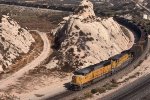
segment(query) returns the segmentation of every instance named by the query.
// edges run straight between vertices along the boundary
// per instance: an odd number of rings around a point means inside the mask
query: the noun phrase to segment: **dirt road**
[[[44,43],[43,50],[40,55],[36,58],[34,59],[36,60],[34,60],[30,63],[25,66],[17,72],[10,76],[5,79],[1,80],[0,83],[0,89],[3,89],[9,86],[9,85],[13,85],[13,84],[17,83],[18,78],[22,77],[22,76],[30,70],[35,68],[37,66],[41,64],[47,57],[50,53],[51,49],[50,48],[50,43],[46,34],[47,33],[41,33],[43,32],[36,31],[41,37]]]

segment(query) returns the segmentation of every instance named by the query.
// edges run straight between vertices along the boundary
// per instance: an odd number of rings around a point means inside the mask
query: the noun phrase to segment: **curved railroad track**
[[[38,31],[36,31],[41,37],[44,43],[43,50],[40,55],[36,58],[30,63],[25,66],[17,72],[10,76],[5,79],[1,80],[0,81],[0,89],[2,89],[6,88],[10,85],[12,85],[16,83],[20,77],[21,77],[30,70],[33,69],[41,64],[47,57],[50,53],[50,43],[48,38],[46,34]]]
[[[143,76],[129,84],[128,84],[120,89],[116,91],[111,94],[109,94],[105,96],[104,97],[99,99],[100,100],[149,100],[150,98],[150,74],[149,74],[145,76]],[[132,0],[132,1],[138,5],[142,8],[149,13],[150,13],[150,10],[141,4],[136,2]],[[149,44],[149,50],[150,48],[150,43]],[[150,37],[149,40],[150,41]]]
[[[42,99],[53,100],[67,100],[78,96],[83,94],[86,91],[90,90],[99,86],[99,87],[104,85],[105,84],[109,81],[115,78],[120,78],[124,75],[130,72],[138,65],[141,60],[145,59],[146,56],[149,50],[148,46],[150,46],[149,40],[150,41],[149,39],[147,42],[147,46],[146,44],[143,50],[145,50],[138,55],[141,57],[136,57],[133,62],[133,63],[129,65],[130,66],[123,69],[125,70],[122,70],[114,75],[111,76],[102,80],[103,81],[98,82],[93,85],[90,85],[92,86],[86,88],[81,91],[71,91],[67,90],[64,92],[56,95],[52,97],[48,97],[48,96]],[[0,0],[0,4],[15,5],[28,7],[43,8],[56,10],[69,11],[73,11],[73,9],[71,8],[59,7],[53,6],[49,6],[49,7],[45,5],[36,5],[24,3],[21,4],[17,3],[7,2],[3,1],[2,3]],[[1,85],[2,84],[5,82],[9,82],[9,83],[6,84],[6,86],[8,86],[10,82],[8,81],[11,79],[11,80],[14,79],[13,83],[14,82],[15,82],[17,78],[14,78],[14,75],[10,77],[7,77],[9,78],[2,81],[0,81]],[[2,88],[5,86],[0,85],[0,88]],[[135,30],[129,29],[133,31]],[[142,82],[146,84],[148,83]],[[17,75],[16,72],[15,74]],[[103,99],[105,100],[104,97]],[[116,98],[115,100],[117,100]],[[118,100],[120,100],[119,98]],[[140,88],[140,85],[139,86]]]
[[[129,84],[116,91],[111,94],[109,94],[99,99],[100,100],[130,100],[130,98],[131,97],[137,93],[134,93],[138,90],[139,90],[144,87],[145,87],[146,84],[150,84],[150,80],[147,79],[150,78],[150,74],[146,76],[144,76]],[[147,57],[150,50],[150,38],[148,38],[145,48],[144,48],[143,52],[140,57],[137,58],[137,61],[136,59],[132,65],[131,63],[131,66],[135,66],[134,63],[135,64],[146,59],[144,58]],[[136,99],[131,99],[132,100],[138,100]],[[147,36],[148,37],[148,33]]]
[[[109,94],[99,99],[100,100],[130,100],[129,97],[133,97],[131,96],[135,95],[135,92],[143,88],[148,84],[150,84],[150,79],[149,81],[150,77],[150,74],[146,75],[148,76],[144,76],[129,84],[116,91],[111,94]],[[150,47],[150,40],[149,38],[147,46],[145,50],[138,60],[135,62],[142,60],[146,59],[145,58],[145,56],[147,56],[148,51],[149,53]]]
[[[146,45],[145,43],[145,47],[143,46],[145,49],[146,50],[142,51],[140,55],[138,56],[140,57],[135,58],[135,59],[132,64],[129,65],[129,67],[127,67],[123,70],[119,72],[114,75],[111,76],[107,78],[102,80],[103,81],[98,82],[93,85],[89,86],[91,87],[86,88],[81,91],[66,91],[60,94],[56,95],[52,97],[45,98],[45,99],[50,100],[66,100],[70,99],[74,97],[76,97],[83,94],[84,92],[93,89],[91,88],[95,88],[99,86],[103,86],[105,84],[109,81],[115,78],[120,78],[124,75],[132,71],[137,66],[139,62],[145,58],[149,50],[148,44],[149,45],[150,45],[150,41],[148,38]],[[0,4],[18,5],[19,6],[33,7],[44,8],[48,9],[61,10],[63,9],[63,11],[73,11],[73,10],[69,8],[70,9],[56,7],[52,6],[48,8],[49,7],[44,6],[46,7],[42,6],[35,5],[33,6],[34,5],[20,4],[15,4],[8,2],[0,2]],[[120,99],[122,100],[124,96],[128,96],[130,92],[131,93],[132,92],[133,93],[134,91],[143,87],[143,84],[146,85],[144,84],[149,84],[149,80],[148,83],[145,79],[144,81],[142,84],[134,85],[139,88],[135,88],[135,90],[131,91],[131,88],[129,93],[129,89],[127,92],[126,90],[127,94],[123,95],[119,94],[121,95],[118,97],[110,98],[116,100],[120,100]],[[16,80],[16,78],[14,78],[14,75],[10,77],[9,78],[4,80],[5,81],[0,81],[1,85],[2,84],[6,83],[7,85],[5,86],[8,86],[10,82],[8,83],[7,84],[8,80],[12,79],[11,80],[13,79]],[[102,98],[105,100],[110,100],[107,98],[108,99],[104,98]],[[0,89],[1,88],[4,86],[0,85]],[[129,29],[133,31],[135,30]],[[16,73],[15,73],[16,75],[18,74]],[[20,73],[21,75],[21,70]]]
[[[129,65],[122,70],[117,73],[94,84],[86,88],[85,88],[81,91],[70,91],[68,90],[62,93],[56,95],[52,97],[43,98],[46,100],[69,100],[75,97],[77,97],[81,95],[84,95],[85,92],[97,87],[103,86],[104,85],[111,80],[116,78],[116,79],[120,78],[125,75],[127,74],[136,68],[141,61],[144,60],[147,55],[149,51],[150,44],[150,40],[148,38],[148,34],[145,34],[141,32],[142,28],[142,26],[139,26],[136,23],[137,28],[133,27],[135,26],[131,27],[132,25],[130,27],[130,24],[133,24],[131,21],[125,19],[121,19],[117,18],[119,19],[115,19],[118,23],[126,27],[132,31],[135,36],[136,40],[135,38],[136,45],[135,45],[130,49],[135,50],[140,49],[143,51],[139,51],[135,52],[138,53],[136,57],[135,55],[134,61]],[[140,27],[140,30],[139,28],[139,27]]]
[[[150,81],[149,77],[150,79],[150,74],[146,75],[148,76],[144,76],[135,81],[128,85],[120,89],[114,93],[108,95],[104,97],[99,99],[100,100],[141,100],[143,97],[143,93],[145,97],[146,95],[150,94],[150,90],[149,92],[150,86]]]

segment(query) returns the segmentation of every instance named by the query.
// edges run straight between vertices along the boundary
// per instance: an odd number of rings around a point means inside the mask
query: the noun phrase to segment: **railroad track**
[[[111,94],[109,94],[99,99],[100,100],[130,100],[129,97],[132,97],[135,93],[137,91],[145,87],[146,84],[150,84],[150,74],[146,75],[148,76],[144,76],[133,82],[128,85],[127,85],[124,87],[123,87],[120,89]],[[139,59],[140,61],[140,59],[144,59],[147,54],[148,52],[149,54],[150,46],[150,40],[149,38],[148,43],[147,48],[146,48],[144,53],[143,53]]]
[[[141,54],[136,58],[135,58],[133,62],[122,70],[115,74],[100,81],[86,88],[85,88],[81,91],[70,91],[68,90],[62,93],[56,95],[52,97],[45,98],[45,100],[69,100],[73,98],[77,97],[81,95],[85,95],[83,94],[87,91],[90,91],[91,89],[99,87],[104,85],[113,79],[118,79],[132,71],[138,66],[139,62],[141,62],[141,60],[144,60],[147,55],[149,51],[150,44],[150,40],[148,39],[144,48],[143,52],[141,52]],[[135,39],[136,41],[137,43],[139,39]],[[131,30],[133,31],[130,27],[129,25],[130,30]],[[134,36],[137,38],[138,38],[138,36]],[[133,34],[136,35],[138,34]],[[132,32],[134,33],[136,32]],[[142,36],[141,34],[140,36]],[[108,100],[107,98],[106,100]],[[120,100],[119,98],[118,100]]]
[[[95,85],[91,85],[91,86],[86,88],[81,91],[70,91],[68,90],[60,94],[58,94],[52,97],[44,98],[47,100],[66,100],[76,97],[80,95],[83,95],[84,92],[92,89],[98,87],[102,86],[108,82],[109,81],[115,78],[120,78],[126,74],[132,71],[137,66],[140,61],[144,59],[148,51],[147,49],[140,55],[142,56],[136,59],[135,60],[132,64],[129,65],[131,66],[124,68],[126,69],[122,70],[114,75],[111,76],[102,80],[101,81],[94,84]],[[36,5],[23,3],[21,4],[19,3],[5,2],[0,1],[0,4],[14,5],[21,6],[30,7],[39,8],[43,8],[56,10],[67,11],[73,11],[72,8],[68,8],[70,9],[64,7],[60,7],[52,6],[47,7],[46,5],[38,5],[38,4]],[[149,42],[148,44],[150,44]],[[115,100],[117,100],[116,98]],[[120,100],[119,98],[118,100]]]
[[[143,94],[144,92],[144,95],[148,95],[150,93],[149,89],[148,91],[145,90],[150,88],[150,74],[148,75],[143,77],[137,80],[136,82],[132,83],[132,86],[126,87],[126,90],[124,86],[124,92],[120,92],[120,95],[117,95],[117,96],[110,99],[105,99],[108,100],[141,100],[143,98]],[[143,92],[142,94],[142,95],[137,95],[142,93],[140,92]],[[104,100],[102,99],[101,99],[99,100]]]
[[[150,90],[149,92],[150,88],[150,74],[149,74],[145,76],[144,76],[124,87],[123,87],[117,91],[111,94],[105,96],[105,97],[99,99],[102,100],[150,100]],[[150,13],[150,10],[142,5],[138,3],[137,3],[132,0],[132,1],[140,6],[144,9],[149,13]],[[150,38],[148,41],[147,47],[144,53],[143,54],[150,49]],[[142,55],[141,58],[139,59],[142,59]]]

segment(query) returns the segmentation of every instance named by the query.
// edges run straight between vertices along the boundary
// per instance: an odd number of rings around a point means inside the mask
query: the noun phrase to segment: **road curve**
[[[30,70],[35,68],[37,66],[41,64],[47,57],[50,53],[51,49],[50,48],[50,43],[48,38],[46,34],[38,31],[36,31],[41,37],[44,43],[43,50],[40,55],[36,58],[34,59],[36,60],[34,60],[30,63],[25,66],[17,72],[8,77],[7,78],[0,81],[0,89],[3,89],[7,87],[16,83],[17,83],[17,80]]]

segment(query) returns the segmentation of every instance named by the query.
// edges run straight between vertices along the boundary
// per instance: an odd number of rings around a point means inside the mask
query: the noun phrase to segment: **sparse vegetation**
[[[112,79],[110,83],[107,83],[101,87],[98,87],[93,89],[89,92],[86,92],[83,97],[77,97],[72,100],[83,100],[84,99],[93,97],[93,94],[97,94],[97,93],[101,94],[107,91],[108,90],[110,90],[116,87],[118,87],[118,82],[114,79]]]
[[[113,83],[117,84],[117,80],[116,79],[112,79],[111,82],[112,83]]]
[[[100,94],[106,92],[106,89],[103,87],[99,87],[101,88],[97,88],[97,89]]]
[[[127,78],[125,78],[122,82],[118,82],[120,83],[118,84],[123,83],[129,80],[130,79],[134,78],[140,74],[140,72],[137,72],[135,73]]]
[[[114,83],[112,83],[111,86],[114,87],[118,87],[118,84]]]
[[[112,89],[111,84],[112,83],[106,83],[103,87],[107,90],[111,90]]]
[[[92,89],[91,92],[93,94],[97,93],[98,91],[98,89]]]
[[[66,12],[56,12],[55,10],[55,12],[51,10],[42,10],[38,9],[38,10],[35,8],[28,8],[16,6],[8,5],[1,5],[0,8],[0,15],[5,15],[9,14],[9,16],[18,22],[23,28],[27,28],[31,30],[37,30],[47,32],[51,31],[51,29],[56,27],[58,23],[62,20],[63,17],[68,15],[70,13]]]
[[[32,15],[29,17],[27,12],[23,15],[20,14],[19,17],[12,14],[16,14],[18,13],[14,12],[10,14],[12,15],[11,16],[18,20],[23,26],[23,27],[27,27],[30,29],[36,29],[44,31],[48,31],[51,30],[51,27],[55,27],[56,23],[57,25],[60,21],[62,17],[63,16],[65,16],[62,13],[57,15],[57,14],[53,16],[51,13],[41,14],[36,13],[35,15]],[[39,77],[44,76],[44,77],[48,77],[52,75],[51,71],[52,72],[53,72],[57,70],[57,72],[54,73],[60,75],[60,76],[58,77],[63,78],[64,73],[60,74],[62,73],[58,71],[59,69],[55,68],[50,70],[48,69],[44,66],[39,66],[33,70],[30,70],[28,74],[28,75],[19,80],[21,81],[19,85],[15,87],[18,88],[24,89],[28,86],[23,82],[31,80],[33,80],[35,76],[36,77],[38,81],[36,82],[40,82]],[[92,94],[100,93],[100,94],[112,89],[118,86],[118,84],[116,80],[114,79],[109,83],[108,83],[101,87],[94,89],[91,90],[91,91],[84,94],[84,97],[75,98],[72,100],[80,100],[88,98],[90,98],[94,95]],[[71,61],[70,60],[74,59],[74,53],[73,55],[74,49],[75,48],[71,48],[67,51],[69,52],[67,55],[67,59],[62,66],[63,71],[68,72],[72,72],[70,71],[74,70],[71,65],[73,65]],[[84,41],[92,41],[95,39],[92,37],[87,37],[88,34],[86,34],[82,32],[81,31],[79,35],[83,38],[81,38],[82,43]],[[113,16],[117,13],[112,10],[111,10],[107,12],[106,11],[105,15],[109,16]],[[64,57],[59,54],[61,53],[57,52],[54,52],[53,55],[59,55],[61,56],[58,56],[58,60],[60,60]],[[83,64],[77,60],[73,63],[77,65],[75,66],[82,66]],[[80,45],[83,50],[86,50],[85,43],[81,44]],[[31,57],[27,59],[29,60],[28,61],[32,60],[32,57]],[[80,28],[77,26],[74,27],[79,30]],[[23,61],[21,64],[28,63],[24,61]],[[123,32],[124,30],[126,34],[127,32],[127,31],[123,29]],[[78,57],[80,56],[76,56],[76,59],[80,58]],[[129,77],[132,78],[136,76],[134,76]],[[82,50],[78,49],[79,52]],[[40,24],[38,23],[39,21],[41,22]],[[62,63],[59,62],[61,66]],[[23,91],[18,89],[20,93],[20,91]],[[42,95],[38,95],[36,96],[40,96]],[[74,38],[70,39],[73,40],[73,39]],[[69,45],[68,43],[67,47]],[[85,56],[82,57],[85,58]],[[124,9],[123,7],[122,9]],[[19,31],[21,31],[20,29]],[[22,64],[21,66],[23,66]],[[9,99],[8,97],[7,99]],[[60,15],[62,16],[59,16]],[[55,25],[52,25],[53,24]],[[38,51],[37,52],[38,54]]]
[[[88,92],[84,94],[84,99],[88,98],[92,98],[93,96],[94,95],[90,92]]]

